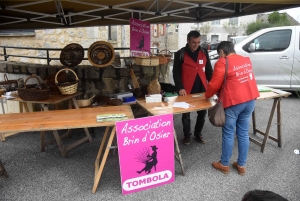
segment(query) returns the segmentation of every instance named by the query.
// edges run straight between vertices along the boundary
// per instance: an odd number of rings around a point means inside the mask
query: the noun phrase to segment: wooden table
[[[101,114],[119,114],[121,113],[126,115],[128,119],[134,119],[131,109],[129,105],[122,105],[120,106],[102,107],[90,108],[86,108],[63,110],[58,110],[41,112],[19,113],[4,114],[0,114],[0,122],[1,132],[24,132],[52,130],[65,129],[71,129],[89,127],[101,127],[105,126],[106,130],[101,143],[95,162],[95,168],[94,183],[93,187],[92,192],[95,193],[97,189],[111,146],[113,139],[115,135],[115,121],[107,122],[96,122],[96,115]],[[58,143],[61,144],[60,140],[58,138]],[[108,134],[111,128],[110,136]],[[103,154],[103,150],[105,150]]]
[[[19,98],[9,99],[12,101],[18,101],[20,104],[20,113],[24,112],[28,113],[29,111],[27,103],[33,103],[40,104],[42,112],[43,111],[48,111],[48,105],[53,105],[57,108],[57,103],[59,103],[63,101],[69,101],[69,109],[73,109],[73,105],[76,109],[79,109],[78,105],[75,99],[75,97],[76,97],[82,94],[82,92],[77,92],[77,93],[70,95],[50,95],[48,99],[37,101],[25,101]],[[70,130],[68,130],[65,134],[61,135],[58,134],[57,130],[52,130],[55,139],[49,140],[50,141],[45,141],[45,131],[41,131],[41,151],[44,151],[46,146],[56,142],[58,145],[63,157],[67,157],[67,151],[68,151],[83,143],[86,141],[92,142],[92,139],[89,132],[87,128],[83,127],[80,127],[84,129],[86,136],[79,140],[67,146],[63,145],[62,141],[60,141],[66,137],[70,137]],[[2,132],[2,134],[0,134],[1,141],[5,141],[5,137],[7,137],[15,134],[17,133],[8,133]],[[25,111],[22,111],[24,107]]]
[[[274,99],[267,126],[265,132],[261,131],[262,130],[257,129],[256,125],[255,110],[254,110],[252,114],[253,128],[253,132],[254,134],[258,133],[264,136],[262,143],[250,137],[250,141],[257,145],[261,147],[261,151],[263,154],[265,147],[268,138],[278,143],[278,147],[282,147],[282,130],[281,126],[282,122],[281,115],[281,106],[280,108],[281,102],[281,98],[283,97],[287,97],[291,95],[291,93],[275,89],[269,88],[273,92],[260,92],[260,97],[256,100]],[[269,135],[269,133],[274,115],[276,108],[277,110],[277,138],[273,136]]]
[[[168,97],[168,102],[162,102],[148,103],[147,104],[145,100],[137,100],[137,103],[146,110],[152,115],[159,115],[168,113],[171,114],[180,114],[189,112],[193,112],[201,110],[205,110],[215,105],[215,101],[211,98],[210,99],[206,99],[204,95],[206,93],[198,93],[196,94],[190,94],[186,96],[184,96]],[[176,132],[174,128],[174,134],[175,146],[176,150],[175,156],[181,167],[182,172],[183,176],[185,174],[182,160],[179,147]],[[186,109],[184,108],[173,108],[173,103],[175,102],[185,102],[191,105],[192,107]]]

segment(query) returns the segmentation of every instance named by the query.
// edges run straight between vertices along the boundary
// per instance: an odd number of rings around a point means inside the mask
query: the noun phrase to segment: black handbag
[[[228,61],[226,57],[226,64],[225,71],[224,80],[222,88],[222,98],[218,100],[216,104],[212,107],[208,109],[208,117],[211,124],[217,127],[221,127],[224,126],[225,122],[225,114],[222,102],[224,94],[224,90],[226,83],[226,77],[228,69]]]

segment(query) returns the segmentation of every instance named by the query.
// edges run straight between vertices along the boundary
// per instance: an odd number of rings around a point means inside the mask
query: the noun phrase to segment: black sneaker
[[[203,134],[198,134],[200,135],[194,135],[196,141],[198,141],[200,143],[205,144],[206,143],[206,139],[205,141],[202,135]]]
[[[189,136],[184,136],[183,143],[185,145],[189,145],[191,142],[191,137]]]

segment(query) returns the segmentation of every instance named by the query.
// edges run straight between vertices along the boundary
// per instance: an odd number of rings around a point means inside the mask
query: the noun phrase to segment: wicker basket
[[[167,63],[159,63],[162,64],[166,64],[170,62],[172,57],[172,53],[168,50],[164,49],[166,50],[162,50],[158,52],[160,53],[156,54],[156,56],[161,57],[166,57],[167,61]]]
[[[16,88],[18,85],[18,84],[17,80],[9,80],[6,73],[5,75],[4,73],[4,81],[2,81],[0,82],[0,86],[6,89],[7,88],[12,86],[13,84]]]
[[[134,62],[136,65],[147,66],[158,66],[159,64],[159,57],[155,56],[138,56],[140,57],[136,57],[134,58]]]
[[[56,74],[55,79],[55,83],[58,87],[62,95],[70,95],[76,93],[78,88],[78,78],[76,73],[72,70],[68,68],[66,68],[59,70]],[[76,81],[70,82],[65,82],[59,83],[58,80],[58,76],[60,72],[62,72],[63,71],[70,71],[75,75],[76,79]]]
[[[37,75],[31,75],[33,76],[29,76],[25,81],[25,85],[24,88],[18,88],[18,94],[21,99],[25,101],[37,101],[44,100],[48,98],[49,98],[49,88],[47,88],[47,86],[41,84],[40,80],[35,76]],[[34,77],[38,82],[38,84],[34,85],[26,85],[26,84],[29,79],[33,79]]]
[[[91,105],[92,101],[92,100],[95,96],[94,94],[92,97],[88,99],[76,100],[77,103],[79,107],[86,107]]]
[[[69,44],[62,49],[60,56],[60,62],[65,66],[69,67],[73,67],[79,65],[82,61],[84,57],[84,50],[82,46],[76,43],[73,43]]]
[[[49,87],[51,96],[52,95],[61,95],[61,93],[58,87],[55,83],[55,79],[56,73],[49,75],[45,78],[45,82]],[[64,71],[60,73],[57,78],[58,83],[61,83],[65,81],[66,79],[66,72]]]
[[[111,65],[112,63],[115,59],[115,52],[113,47],[110,43],[103,41],[95,41],[88,49],[88,59],[91,64],[96,67],[105,67]]]

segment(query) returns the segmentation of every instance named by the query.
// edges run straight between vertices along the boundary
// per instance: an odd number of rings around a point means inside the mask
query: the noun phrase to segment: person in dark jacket
[[[206,92],[207,83],[211,80],[213,70],[211,64],[208,54],[206,50],[200,47],[200,42],[201,36],[198,31],[193,30],[188,33],[187,38],[187,43],[185,47],[179,50],[175,53],[173,69],[173,77],[175,85],[179,92],[179,96],[184,96],[188,94]],[[201,143],[206,143],[201,132],[203,128],[207,111],[206,110],[197,111],[197,118],[194,131],[194,136],[197,141]],[[184,113],[182,115],[183,131],[184,135],[183,144],[189,145],[191,141],[191,124],[190,113]]]

